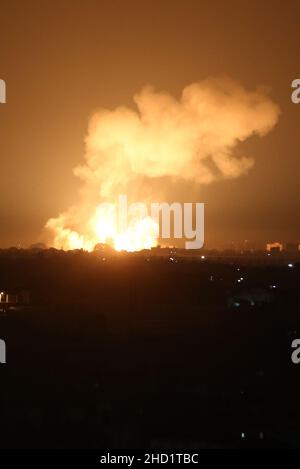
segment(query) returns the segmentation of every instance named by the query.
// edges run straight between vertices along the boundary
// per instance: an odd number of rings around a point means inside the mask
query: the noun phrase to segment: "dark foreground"
[[[11,292],[11,304],[1,304],[0,319],[0,338],[6,341],[7,363],[0,365],[0,448],[127,448],[300,447],[300,365],[291,363],[292,341],[300,336],[300,266],[242,266],[232,263],[215,263],[207,259],[203,261],[136,256],[103,257],[103,253],[90,254],[47,251],[30,253],[3,251],[0,257],[0,289]]]

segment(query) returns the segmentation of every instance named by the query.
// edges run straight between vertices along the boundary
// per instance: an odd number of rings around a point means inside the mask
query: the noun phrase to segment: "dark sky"
[[[270,240],[300,241],[299,207],[300,141],[300,105],[291,104],[291,80],[300,78],[299,45],[300,32],[299,27],[300,1],[263,1],[129,0],[125,1],[61,0],[0,0],[0,77],[7,82],[7,105],[0,105],[0,145],[1,167],[0,202],[0,246],[26,245],[42,239],[41,231],[47,219],[66,209],[77,200],[79,181],[73,176],[72,168],[83,161],[84,141],[90,114],[99,107],[113,108],[121,104],[132,106],[132,97],[145,83],[178,96],[184,86],[209,76],[228,75],[250,89],[262,84],[270,89],[270,96],[282,108],[278,125],[265,138],[251,138],[242,148],[256,160],[255,166],[248,175],[196,188],[197,200],[206,203],[206,241],[210,245],[248,240],[261,243]]]

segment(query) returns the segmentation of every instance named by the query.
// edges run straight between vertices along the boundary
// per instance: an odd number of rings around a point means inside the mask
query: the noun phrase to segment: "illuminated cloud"
[[[173,185],[178,179],[200,184],[208,184],[223,178],[234,178],[246,173],[254,164],[253,158],[246,156],[237,156],[235,151],[238,144],[253,135],[265,136],[278,121],[279,109],[263,91],[249,91],[239,84],[227,78],[220,79],[207,79],[190,85],[184,88],[179,101],[167,93],[158,93],[151,87],[145,87],[141,92],[134,96],[135,110],[125,107],[119,107],[113,110],[101,110],[94,115],[90,122],[86,144],[85,163],[74,170],[75,175],[84,180],[79,203],[57,218],[49,220],[47,227],[55,231],[54,246],[67,248],[73,246],[69,239],[74,239],[76,247],[81,246],[89,249],[98,242],[92,222],[98,204],[105,200],[114,201],[120,194],[124,193],[138,201],[157,199],[156,194],[146,193],[142,190],[141,181],[146,178],[154,181],[162,177]],[[160,193],[163,194],[165,187],[160,187]]]

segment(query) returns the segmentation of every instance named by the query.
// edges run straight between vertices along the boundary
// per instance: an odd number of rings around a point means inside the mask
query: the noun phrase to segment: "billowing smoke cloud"
[[[66,247],[65,238],[71,235],[77,239],[92,239],[90,229],[90,220],[98,203],[104,200],[114,201],[118,195],[124,193],[138,201],[157,199],[156,194],[146,194],[140,184],[146,179],[155,180],[164,176],[172,184],[181,179],[200,184],[207,184],[222,178],[234,178],[246,173],[255,161],[249,156],[235,157],[235,150],[238,144],[253,135],[265,136],[278,121],[279,109],[263,91],[249,91],[239,84],[229,79],[208,79],[185,87],[179,100],[166,93],[159,93],[149,86],[133,97],[137,110],[126,107],[119,107],[113,110],[101,110],[95,114],[90,123],[86,144],[85,164],[74,169],[75,174],[84,181],[78,204],[57,218],[49,220],[47,226],[55,231],[54,245]],[[164,193],[164,186],[159,190]]]

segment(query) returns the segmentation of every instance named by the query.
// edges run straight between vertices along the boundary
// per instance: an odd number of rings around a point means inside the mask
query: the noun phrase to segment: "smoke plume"
[[[254,164],[253,158],[248,156],[236,156],[235,151],[238,144],[253,135],[265,136],[277,122],[279,114],[279,107],[261,90],[249,91],[237,82],[224,79],[208,79],[189,85],[183,89],[180,99],[176,99],[167,93],[155,91],[152,87],[147,86],[134,96],[135,110],[122,106],[112,110],[101,109],[91,119],[86,140],[85,164],[75,168],[74,173],[83,183],[78,203],[57,218],[50,219],[46,226],[54,232],[54,246],[63,248],[80,247],[91,249],[98,239],[93,232],[93,221],[98,204],[105,200],[113,202],[119,194],[124,194],[138,201],[162,199],[165,187],[159,187],[160,195],[151,193],[151,185],[142,185],[146,181],[156,181],[163,177],[171,184],[175,184],[179,179],[198,184],[208,184],[223,178],[235,178],[246,173]]]

